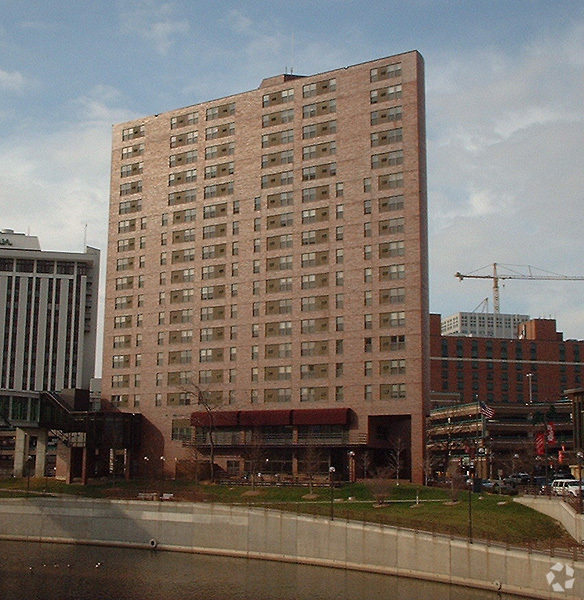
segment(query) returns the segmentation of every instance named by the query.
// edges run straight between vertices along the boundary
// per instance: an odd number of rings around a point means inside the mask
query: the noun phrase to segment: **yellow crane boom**
[[[545,281],[550,280],[584,280],[584,276],[568,276],[550,272],[527,265],[502,265],[498,263],[492,263],[492,273],[488,274],[478,274],[476,273],[488,267],[482,267],[468,274],[463,274],[458,272],[454,275],[461,281],[464,279],[493,279],[493,296],[494,314],[500,314],[500,306],[499,281],[508,279]],[[512,272],[502,274],[498,271],[498,267],[504,267]],[[513,270],[516,266],[527,270],[527,273]],[[533,270],[543,274],[533,274]]]

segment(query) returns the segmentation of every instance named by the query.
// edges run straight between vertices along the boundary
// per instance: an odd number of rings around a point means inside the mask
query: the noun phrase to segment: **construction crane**
[[[500,304],[499,281],[508,279],[525,280],[584,280],[584,276],[568,276],[550,272],[527,265],[502,265],[497,263],[493,263],[492,268],[492,274],[480,275],[475,273],[488,267],[482,267],[468,274],[463,274],[458,272],[454,275],[461,281],[466,278],[481,279],[493,279],[493,296],[494,314],[500,314]],[[511,273],[500,274],[497,270],[499,266],[511,271]],[[514,267],[520,267],[527,270],[527,273],[514,270]],[[533,274],[532,269],[543,274]]]

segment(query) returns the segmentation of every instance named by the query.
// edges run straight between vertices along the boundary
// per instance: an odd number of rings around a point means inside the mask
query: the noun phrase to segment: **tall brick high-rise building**
[[[117,125],[113,130],[113,141],[104,352],[103,394],[122,410],[141,412],[146,421],[140,460],[162,460],[168,472],[189,456],[188,443],[205,455],[209,448],[205,427],[214,426],[216,464],[234,474],[249,468],[249,440],[260,440],[265,472],[296,473],[306,468],[307,454],[318,448],[320,465],[350,475],[369,470],[372,465],[399,464],[400,476],[422,479],[425,416],[429,389],[426,168],[423,58],[416,52],[410,52],[311,76],[281,75],[265,79],[258,89]],[[195,406],[200,395],[206,406]]]

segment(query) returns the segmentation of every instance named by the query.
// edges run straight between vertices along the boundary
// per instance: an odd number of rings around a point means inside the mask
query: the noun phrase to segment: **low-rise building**
[[[520,323],[515,338],[501,338],[443,334],[440,315],[432,314],[431,319],[431,368],[432,408],[428,423],[428,463],[434,470],[445,470],[453,459],[457,463],[476,459],[480,475],[485,477],[520,469],[532,473],[561,467],[563,462],[573,462],[573,444],[572,407],[565,397],[569,388],[581,388],[584,348],[583,340],[564,340],[553,319],[531,319]],[[550,423],[552,437],[545,436],[542,447],[541,438]],[[494,410],[491,418],[481,412],[481,404],[484,411]]]

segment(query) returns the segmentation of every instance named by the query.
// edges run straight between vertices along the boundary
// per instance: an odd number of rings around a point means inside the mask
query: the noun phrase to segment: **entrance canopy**
[[[191,426],[198,427],[249,427],[303,425],[349,425],[351,418],[351,408],[335,408],[327,409],[322,409],[263,410],[227,411],[200,411],[191,413]]]

